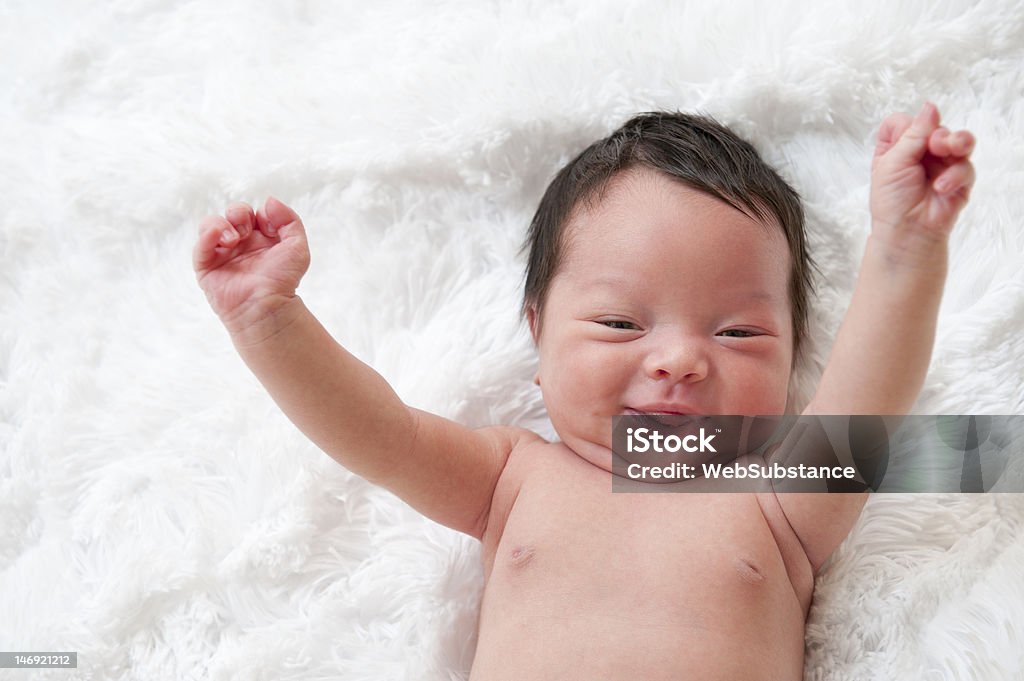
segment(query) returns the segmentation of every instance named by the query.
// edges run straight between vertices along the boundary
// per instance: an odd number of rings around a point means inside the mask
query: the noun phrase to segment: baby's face
[[[538,381],[552,423],[564,443],[593,464],[611,470],[611,417],[634,412],[671,412],[708,415],[768,415],[784,413],[792,361],[793,341],[788,286],[790,259],[784,235],[777,225],[764,225],[720,201],[648,170],[633,170],[616,178],[604,201],[592,211],[580,213],[569,228],[566,255],[548,291],[539,338],[534,314],[529,315],[539,353]]]

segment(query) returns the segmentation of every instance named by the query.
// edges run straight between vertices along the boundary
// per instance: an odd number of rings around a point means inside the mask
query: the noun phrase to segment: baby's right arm
[[[975,178],[969,158],[975,141],[968,131],[951,132],[941,125],[938,109],[927,102],[917,117],[896,113],[882,121],[872,167],[871,198],[872,227],[851,304],[843,321],[817,391],[804,413],[821,414],[907,414],[921,390],[930,360],[947,267],[949,237],[958,215],[966,204]]]
[[[816,394],[804,414],[901,415],[908,413],[921,389],[930,360],[947,266],[948,239],[959,213],[966,204],[974,182],[974,170],[969,159],[975,139],[968,131],[952,132],[940,125],[939,111],[927,102],[916,117],[895,113],[882,121],[872,165],[871,204],[872,226],[853,298],[839,331]],[[865,501],[863,494],[778,494],[788,521],[800,539],[816,572],[852,527]]]
[[[380,375],[339,346],[294,293],[310,262],[305,231],[297,213],[272,197],[257,214],[247,204],[231,203],[224,217],[212,216],[203,219],[193,258],[198,281],[213,308],[228,330],[236,349],[282,410],[312,441],[349,470],[394,492],[417,510],[440,523],[479,538],[484,531],[494,488],[515,443],[530,431],[505,427],[469,428],[405,405]]]

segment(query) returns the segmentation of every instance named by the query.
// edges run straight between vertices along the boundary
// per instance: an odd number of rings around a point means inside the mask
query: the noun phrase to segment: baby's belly
[[[730,679],[801,680],[804,654],[804,615],[771,532],[753,494],[591,494],[583,487],[559,490],[546,483],[524,487],[512,509],[491,564],[481,610],[478,646],[471,677],[473,681],[500,679]]]

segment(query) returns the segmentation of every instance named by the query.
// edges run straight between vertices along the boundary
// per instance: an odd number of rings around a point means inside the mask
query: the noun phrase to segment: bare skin
[[[302,222],[292,209],[271,198],[258,213],[242,203],[202,222],[194,256],[197,278],[244,360],[290,418],[326,452],[355,473],[386,487],[432,519],[481,540],[486,580],[472,679],[801,679],[803,666],[803,636],[815,575],[854,524],[866,499],[863,494],[783,494],[768,488],[753,494],[612,494],[610,419],[620,413],[779,414],[784,412],[793,345],[786,288],[789,257],[776,225],[764,225],[728,206],[652,173],[626,173],[596,210],[576,216],[575,238],[543,311],[529,314],[540,358],[537,380],[560,440],[551,443],[521,428],[498,426],[473,430],[405,405],[381,377],[336,344],[294,293],[310,261]],[[927,371],[945,274],[947,238],[973,184],[972,135],[940,127],[937,109],[927,104],[917,117],[894,113],[881,124],[872,174],[872,230],[854,297],[816,393],[805,413],[907,413]]]
[[[479,641],[471,679],[680,679],[801,679],[804,624],[811,601],[814,580],[811,566],[770,490],[762,494],[610,494],[607,472],[593,466],[561,444],[527,439],[513,452],[496,492],[491,525],[482,540],[486,586],[479,622]]]

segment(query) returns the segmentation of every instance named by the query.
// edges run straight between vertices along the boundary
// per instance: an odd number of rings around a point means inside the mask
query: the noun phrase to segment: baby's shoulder
[[[487,524],[481,538],[485,553],[488,548],[496,545],[501,536],[511,510],[525,481],[537,472],[539,466],[552,460],[552,449],[558,447],[560,443],[552,443],[530,430],[514,427],[502,427],[509,443],[509,452],[503,469],[493,490]]]
[[[497,482],[494,495],[496,501],[510,497],[514,499],[522,484],[543,462],[551,459],[551,450],[560,444],[550,442],[535,432],[523,428],[509,427],[507,431],[509,444],[509,453],[503,470]]]

